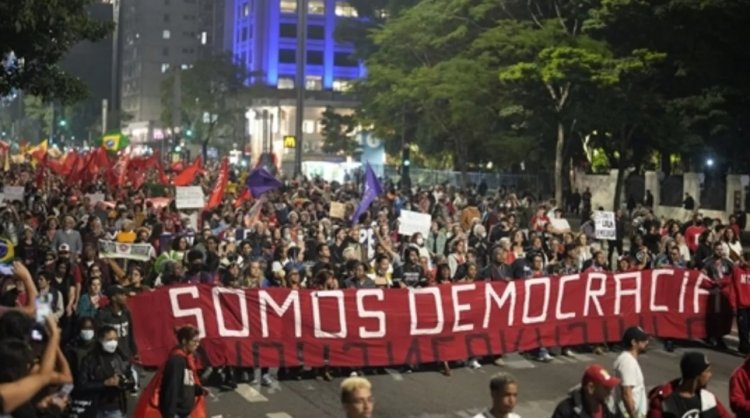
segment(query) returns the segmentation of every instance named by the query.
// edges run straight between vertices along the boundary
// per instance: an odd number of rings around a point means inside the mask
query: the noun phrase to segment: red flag
[[[186,186],[192,184],[196,176],[202,167],[202,157],[198,156],[191,165],[187,167],[174,178],[174,185],[179,187]]]
[[[47,162],[47,158],[46,153],[39,162],[37,167],[37,171],[35,181],[35,185],[37,189],[41,189],[44,185],[44,175],[46,168]]]
[[[80,181],[85,178],[85,173],[87,165],[90,159],[90,155],[82,155],[76,157],[75,163],[67,175],[66,181],[69,183],[75,183]]]
[[[125,154],[120,160],[120,165],[119,170],[117,173],[117,186],[121,187],[125,186],[127,181],[128,167],[130,162],[130,158],[129,154]]]
[[[74,167],[75,167],[79,157],[78,153],[75,151],[70,151],[65,157],[62,163],[63,172],[57,174],[67,175],[66,176],[70,174]],[[54,171],[56,170],[51,166],[49,167]]]
[[[88,166],[89,173],[90,173],[92,178],[96,177],[103,169],[107,170],[110,165],[110,163],[107,151],[103,147],[99,147],[93,152],[90,164]]]
[[[245,186],[242,192],[235,200],[234,206],[237,208],[241,207],[244,202],[248,201],[252,198],[252,194],[247,186]]]
[[[228,158],[225,156],[222,160],[219,172],[214,189],[205,207],[206,211],[212,209],[218,206],[221,202],[223,198],[228,180]]]

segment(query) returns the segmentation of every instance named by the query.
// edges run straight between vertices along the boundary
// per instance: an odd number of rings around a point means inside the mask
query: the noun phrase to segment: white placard
[[[608,211],[594,211],[595,231],[595,238],[602,240],[616,240],[616,229],[615,216],[614,212]]]
[[[401,210],[399,221],[399,234],[402,235],[410,236],[416,233],[421,233],[424,238],[425,238],[429,235],[432,219],[431,215],[412,211],[405,210]]]
[[[570,232],[571,228],[569,222],[564,218],[551,218],[550,223],[556,234],[557,233],[563,233]]]
[[[24,202],[24,186],[4,186],[4,201],[7,202],[19,201]]]
[[[100,202],[105,200],[105,197],[103,193],[90,193],[85,195],[89,200],[91,204],[91,205],[95,205]]]
[[[201,186],[190,186],[186,187],[176,187],[176,207],[179,209],[202,209],[205,204],[204,195]]]

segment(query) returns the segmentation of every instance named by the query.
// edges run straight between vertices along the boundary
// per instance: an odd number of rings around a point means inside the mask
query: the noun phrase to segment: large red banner
[[[654,336],[676,339],[693,339],[707,337],[707,324],[726,328],[715,332],[728,333],[731,315],[723,306],[721,293],[709,290],[712,281],[696,271],[662,269],[618,274],[592,273],[501,282],[481,282],[414,289],[354,289],[325,291],[276,289],[239,290],[205,285],[177,286],[140,294],[129,301],[140,358],[145,365],[160,365],[175,344],[174,329],[180,325],[191,324],[200,328],[202,340],[200,354],[202,361],[214,366],[226,365],[283,367],[324,365],[361,367],[427,363],[440,360],[445,361],[527,350],[541,346],[552,347],[618,341],[627,326],[639,325]]]

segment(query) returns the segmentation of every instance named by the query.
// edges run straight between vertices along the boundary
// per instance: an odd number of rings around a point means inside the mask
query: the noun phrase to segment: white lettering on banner
[[[649,307],[652,312],[667,312],[669,308],[665,305],[656,305],[656,294],[658,286],[658,281],[661,275],[670,275],[671,271],[662,269],[652,271],[651,276],[651,287],[650,302]]]
[[[514,317],[516,302],[516,294],[515,281],[510,282],[508,282],[502,297],[498,296],[493,287],[489,282],[485,287],[485,312],[483,324],[483,328],[487,329],[489,326],[491,310],[491,300],[493,300],[496,306],[501,310],[509,298],[510,300],[510,307],[508,313],[508,326],[512,326],[514,322]]]
[[[602,296],[606,294],[606,275],[601,273],[589,273],[584,304],[584,318],[589,316],[589,303],[592,299],[598,313],[599,317],[604,315],[599,299]],[[593,291],[592,288],[592,282],[595,280],[599,280],[600,286],[597,290]]]
[[[635,313],[641,314],[641,271],[632,272],[617,274],[614,275],[614,279],[616,284],[615,295],[615,302],[614,315],[621,315],[621,307],[622,297],[627,296],[633,296],[635,303]],[[635,288],[631,289],[623,289],[623,280],[635,280]]]
[[[218,287],[212,287],[212,296],[216,317],[219,334],[222,337],[248,337],[250,334],[250,329],[247,304],[246,296],[244,291],[239,289],[233,289]],[[241,322],[241,329],[237,330],[231,330],[226,327],[226,323],[224,317],[224,311],[221,306],[221,302],[219,296],[221,294],[238,296]]]
[[[472,291],[476,289],[476,283],[472,283],[470,284],[459,284],[453,285],[451,289],[454,314],[454,321],[453,332],[473,331],[474,327],[473,323],[465,324],[460,324],[461,313],[467,311],[471,311],[471,305],[467,303],[463,304],[459,303],[459,293],[465,291]]]
[[[712,282],[712,280],[706,276],[702,272],[695,282],[694,291],[693,309],[693,313],[699,313],[699,299],[700,295],[712,295],[708,290],[701,288],[704,281]],[[717,302],[716,306],[717,310],[719,305]]]
[[[191,317],[195,317],[196,325],[199,331],[199,338],[205,338],[206,334],[206,330],[201,308],[199,307],[188,309],[182,309],[179,305],[179,296],[185,294],[189,295],[194,299],[199,299],[199,289],[195,286],[189,286],[191,287],[173,288],[169,289],[169,294],[173,317],[176,318]]]
[[[386,336],[386,318],[385,313],[381,310],[367,310],[364,305],[364,299],[367,297],[374,297],[381,302],[385,300],[383,289],[361,289],[356,292],[357,310],[358,308],[359,317],[365,319],[378,319],[378,325],[377,331],[369,331],[363,326],[359,326],[359,337],[363,339],[372,338],[382,338]]]
[[[409,305],[411,324],[410,335],[431,335],[440,334],[444,327],[444,315],[441,295],[439,287],[429,287],[427,288],[420,288],[408,289],[409,295]],[[434,328],[419,329],[419,317],[417,313],[416,300],[416,296],[422,294],[431,295],[435,302],[435,315],[437,322]]]
[[[680,294],[679,301],[679,313],[684,313],[685,309],[685,299],[689,278],[689,276],[687,271],[686,270],[683,274],[683,281],[682,281]]]
[[[347,323],[345,313],[345,308],[344,293],[340,290],[326,290],[313,293],[312,297],[314,328],[314,334],[315,338],[336,338],[345,339],[347,336]],[[322,330],[320,310],[320,299],[326,298],[331,297],[337,299],[338,305],[338,309],[339,331],[332,333]]]
[[[562,303],[564,299],[565,291],[564,289],[567,282],[579,280],[581,276],[577,275],[567,275],[559,278],[558,281],[558,295],[556,305],[556,313],[555,315],[557,320],[561,320],[574,318],[577,314],[574,312],[562,313]]]
[[[550,278],[543,277],[539,278],[532,278],[524,280],[525,290],[522,324],[528,324],[545,322],[547,318],[547,313],[549,305],[550,293]],[[542,285],[543,289],[544,301],[542,305],[542,312],[539,316],[533,317],[529,317],[529,311],[531,304],[531,292],[532,286]]]
[[[279,319],[288,311],[290,306],[293,306],[295,329],[295,338],[301,338],[302,334],[302,319],[300,304],[300,295],[298,291],[290,291],[281,306],[273,299],[267,291],[263,290],[258,290],[259,301],[260,317],[262,336],[264,338],[269,338],[268,315],[268,306],[273,310]]]

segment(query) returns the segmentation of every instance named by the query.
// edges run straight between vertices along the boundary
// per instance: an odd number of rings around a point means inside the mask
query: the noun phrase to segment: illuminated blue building
[[[297,0],[227,0],[225,38],[225,48],[230,49],[236,61],[245,65],[250,72],[259,76],[252,78],[252,83],[260,83],[283,90],[294,89],[296,74]],[[305,76],[306,89],[310,91],[320,90],[345,91],[351,82],[367,75],[363,64],[351,58],[355,48],[350,44],[336,42],[334,35],[337,24],[343,19],[357,18],[356,10],[345,1],[337,0],[309,0]]]

